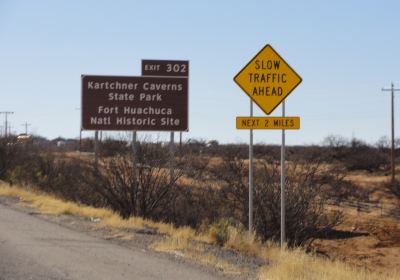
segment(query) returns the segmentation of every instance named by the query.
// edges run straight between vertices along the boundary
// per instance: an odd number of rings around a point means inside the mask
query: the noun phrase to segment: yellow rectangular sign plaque
[[[236,117],[236,128],[239,129],[288,129],[293,130],[300,129],[300,117]]]

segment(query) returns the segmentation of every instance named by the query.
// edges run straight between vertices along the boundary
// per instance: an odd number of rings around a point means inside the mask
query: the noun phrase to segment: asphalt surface
[[[99,238],[92,237],[82,232],[78,232],[11,208],[0,203],[0,280],[44,280],[48,279],[67,280],[98,280],[105,279],[110,280],[145,279],[185,279],[196,280],[205,279],[209,280],[222,279],[198,268],[181,262],[166,258],[161,255],[139,249],[128,249]]]

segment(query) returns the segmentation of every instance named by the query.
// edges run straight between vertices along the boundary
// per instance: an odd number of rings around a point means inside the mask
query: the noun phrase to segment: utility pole
[[[11,133],[12,126],[10,125],[8,125],[8,132],[7,136],[9,136],[13,133]]]
[[[24,126],[25,126],[25,135],[28,135],[28,126],[32,125],[26,122],[23,124],[21,125]]]
[[[390,91],[391,93],[391,182],[394,183],[395,181],[395,142],[394,119],[394,92],[396,91],[400,91],[400,88],[396,88],[394,87],[394,83],[392,82],[390,88],[382,88],[382,91]]]
[[[14,112],[8,111],[3,111],[1,112],[0,113],[1,114],[5,114],[5,137],[6,139],[8,134],[7,132],[8,128],[8,124],[7,120],[8,120],[7,118],[9,114],[14,114]]]

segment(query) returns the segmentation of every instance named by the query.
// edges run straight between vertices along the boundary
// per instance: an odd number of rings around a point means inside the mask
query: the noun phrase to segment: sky
[[[23,123],[29,122],[29,132],[51,138],[61,137],[75,138],[79,136],[80,122],[81,74],[105,75],[140,76],[142,59],[190,60],[189,95],[189,132],[182,133],[184,141],[190,138],[209,140],[215,139],[222,143],[248,143],[249,131],[235,129],[235,117],[249,115],[249,97],[234,83],[233,78],[264,45],[270,44],[304,80],[286,99],[286,115],[301,117],[301,130],[286,131],[286,142],[290,145],[303,145],[320,144],[327,135],[340,135],[347,138],[355,137],[374,144],[380,137],[390,135],[390,93],[381,91],[381,87],[389,87],[392,81],[400,89],[400,32],[399,1],[344,0],[274,1],[224,1],[177,1],[111,1],[38,0],[34,1],[0,0],[0,111],[14,111],[9,117],[11,130],[20,133],[24,132]],[[281,131],[259,130],[254,133],[255,143],[280,144]],[[168,139],[170,133],[162,132],[149,134],[141,131],[138,137]],[[400,127],[400,101],[395,101],[396,134]],[[104,132],[104,136],[120,137],[121,133]],[[270,116],[279,116],[282,110],[280,105]],[[255,109],[255,116],[266,116],[261,110]],[[83,137],[92,137],[93,131],[84,131]],[[0,126],[4,121],[4,115],[0,115]]]

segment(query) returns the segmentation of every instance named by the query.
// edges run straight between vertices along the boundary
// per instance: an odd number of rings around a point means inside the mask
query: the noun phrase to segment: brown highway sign
[[[142,60],[142,76],[164,76],[189,77],[189,61],[185,60]]]
[[[82,75],[82,129],[89,130],[109,130],[166,131],[188,131],[188,79],[179,77],[140,77],[118,76],[104,76]]]

